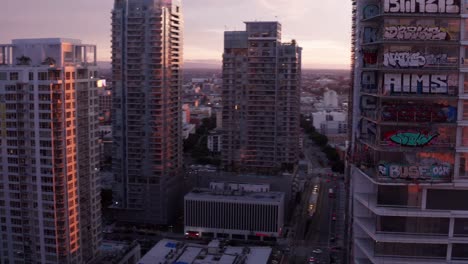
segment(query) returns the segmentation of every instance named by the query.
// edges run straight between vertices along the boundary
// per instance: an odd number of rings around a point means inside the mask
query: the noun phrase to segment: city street
[[[344,208],[345,204],[344,185],[340,177],[336,177],[329,173],[312,173],[306,182],[304,190],[302,194],[301,201],[297,206],[293,218],[293,233],[290,237],[290,245],[291,251],[289,255],[288,263],[342,263],[341,258],[341,248],[343,247],[344,221]],[[312,163],[312,167],[316,171],[322,171],[319,169],[327,169],[321,164],[327,164],[326,158],[318,147],[311,142],[306,142],[305,156]],[[314,186],[318,186],[318,198],[315,207],[315,213],[310,217],[308,210],[310,197]],[[329,189],[333,189],[333,194],[329,195]]]

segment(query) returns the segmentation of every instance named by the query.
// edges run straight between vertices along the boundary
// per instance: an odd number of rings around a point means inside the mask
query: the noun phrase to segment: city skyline
[[[338,0],[332,0],[319,3],[303,0],[288,1],[282,0],[242,0],[238,1],[230,0],[221,1],[217,0],[206,0],[188,1],[182,0],[185,23],[184,44],[185,61],[187,65],[197,65],[201,67],[221,67],[223,47],[223,31],[243,30],[245,21],[280,21],[287,34],[283,36],[283,41],[289,41],[294,38],[303,49],[303,65],[305,69],[313,68],[332,69],[348,69],[350,52],[351,10],[351,2]],[[111,54],[110,41],[110,14],[113,2],[112,0],[97,1],[85,0],[77,2],[67,2],[55,0],[49,0],[38,2],[30,0],[6,1],[0,21],[2,33],[0,41],[4,43],[16,38],[59,37],[79,38],[88,43],[96,44],[98,48],[98,60],[108,62]],[[53,12],[54,16],[44,15]],[[56,23],[64,20],[68,23]]]

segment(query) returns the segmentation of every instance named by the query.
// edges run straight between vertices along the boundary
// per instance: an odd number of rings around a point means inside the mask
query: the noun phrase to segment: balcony
[[[429,165],[425,166],[421,164],[402,165],[401,163],[377,162],[378,165],[366,167],[367,166],[361,166],[361,168],[354,168],[358,174],[366,178],[375,185],[402,185],[419,184],[420,186],[438,184],[438,186],[453,186],[452,179],[452,166],[450,165],[441,163],[437,165]],[[374,196],[374,201],[377,201]]]
[[[448,236],[448,229],[446,234],[434,234],[418,233],[386,232],[376,231],[376,224],[374,219],[361,217],[354,217],[354,223],[360,226],[361,229],[366,232],[369,237],[376,241],[383,242],[405,243],[438,244],[448,244],[453,241]]]
[[[355,245],[358,250],[362,251],[371,262],[375,264],[386,264],[390,263],[395,264],[428,264],[426,263],[435,264],[442,264],[447,262],[445,257],[414,257],[396,256],[398,255],[390,256],[386,256],[378,255],[373,241],[371,241],[368,239],[354,239]]]

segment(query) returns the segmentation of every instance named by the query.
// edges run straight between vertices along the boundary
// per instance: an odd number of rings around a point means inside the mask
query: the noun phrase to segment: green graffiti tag
[[[390,139],[392,142],[405,146],[423,146],[429,143],[440,134],[437,133],[433,134],[426,134],[414,132],[403,132],[401,133],[397,133],[391,136]]]

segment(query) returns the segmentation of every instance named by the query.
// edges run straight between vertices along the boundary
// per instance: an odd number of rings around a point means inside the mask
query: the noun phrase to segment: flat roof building
[[[185,234],[189,237],[228,237],[233,239],[264,240],[275,240],[280,236],[284,223],[284,193],[280,192],[248,192],[240,188],[236,190],[226,188],[224,189],[196,189],[189,193],[185,197],[184,208]],[[268,188],[266,186],[261,189]]]
[[[146,254],[143,257],[138,263],[141,264],[166,263],[189,264],[247,264],[265,264],[269,261],[272,250],[270,247],[239,247],[223,246],[219,241],[214,240],[208,245],[193,244],[185,243],[173,240],[163,239]]]

